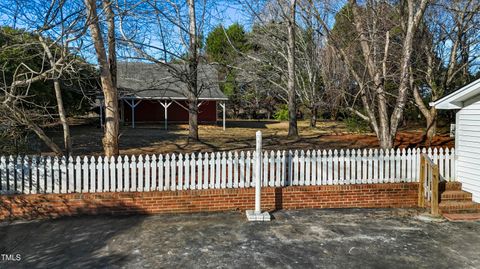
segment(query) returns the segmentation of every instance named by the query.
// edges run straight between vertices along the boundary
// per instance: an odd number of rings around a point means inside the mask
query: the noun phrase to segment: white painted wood
[[[97,172],[97,187],[98,187],[97,191],[104,191],[108,192],[109,191],[108,186],[108,184],[104,184],[104,180],[103,179],[104,173],[103,168],[104,170],[103,161],[103,157],[99,156],[97,160],[97,168],[96,166]]]
[[[109,190],[107,191],[112,191],[112,192],[116,190],[116,185],[117,181],[116,174],[116,164],[115,157],[113,156],[111,156],[109,161],[110,177],[109,183],[110,181]]]
[[[239,167],[239,156],[237,151],[234,152],[233,163],[233,177],[234,175],[233,184],[233,188],[238,188],[239,186],[239,172],[240,174]]]
[[[391,171],[390,172],[391,176],[390,179],[390,183],[392,183],[396,181],[396,164],[395,159],[396,161],[395,155],[395,151],[396,150],[392,149],[390,151],[390,167]]]
[[[124,172],[122,160],[122,156],[118,156],[116,162],[117,180],[117,186],[116,190],[119,192],[125,191],[124,190],[124,179],[123,172]],[[155,155],[154,156],[155,158]]]
[[[9,192],[8,185],[9,185],[7,173],[7,159],[5,156],[1,156],[0,159],[0,170],[1,188],[1,193],[7,193]]]
[[[311,173],[311,154],[310,150],[307,150],[305,158],[305,182],[301,185],[306,185],[306,186],[310,185]]]
[[[296,150],[295,149],[293,160],[294,167],[293,170],[293,185],[299,185],[299,165],[300,159],[299,152]]]
[[[227,164],[227,172],[226,170],[227,176],[227,182],[226,187],[228,188],[232,188],[233,186],[233,161],[232,152],[228,152],[227,157],[228,155]]]
[[[349,149],[348,148],[345,152],[345,159],[344,157],[345,165],[345,184],[351,184],[351,153]]]
[[[305,184],[305,154],[304,150],[301,150],[300,153],[300,157],[299,162],[300,160],[299,180],[299,184],[300,186],[304,186]]]
[[[345,171],[345,153],[343,149],[341,149],[339,153],[338,160],[338,169],[339,173],[338,180],[338,184],[343,185],[344,185],[346,180]]]
[[[287,153],[284,149],[281,154],[281,166],[282,164],[281,173],[281,186],[284,186],[288,184],[288,177],[287,173],[289,173],[287,169],[288,165],[288,157]]]
[[[131,185],[130,168],[130,160],[128,156],[124,156],[123,161],[123,167],[124,185],[124,191],[126,191],[127,192],[131,190]]]
[[[145,190],[145,186],[144,169],[144,157],[141,155],[139,155],[136,165],[137,169],[137,190],[135,191],[139,191],[141,192]]]
[[[368,150],[367,169],[367,177],[366,179],[368,184],[372,184],[373,182],[373,164],[374,166],[373,159],[373,150],[371,149]]]
[[[215,188],[218,189],[221,187],[221,156],[220,152],[217,152],[215,162]]]
[[[82,163],[82,192],[85,193],[89,192],[89,168],[88,157],[86,156],[84,156]],[[49,176],[48,170],[50,170],[48,166],[47,164],[47,169],[46,177],[48,178]],[[48,160],[47,158],[47,163],[48,165]]]
[[[361,184],[363,180],[362,167],[363,166],[362,161],[362,152],[359,148],[356,153],[356,169],[357,167],[356,176],[356,182],[357,184]]]
[[[333,154],[332,150],[328,150],[327,154],[327,183],[328,185],[332,185],[333,183]]]
[[[332,178],[332,183],[333,185],[337,185],[339,180],[338,169],[339,171],[338,162],[338,152],[335,148],[335,150],[333,150],[332,161],[332,171],[333,169]]]
[[[178,157],[177,164],[176,164],[178,176],[177,181],[177,188],[178,190],[182,190],[183,188],[183,181],[184,177],[183,173],[184,169],[184,163],[183,154],[180,153]]]
[[[205,166],[202,153],[199,153],[196,162],[196,164],[198,168],[198,179],[196,187],[198,189],[204,189],[208,188],[204,185],[203,174],[204,173],[203,169]],[[207,173],[206,171],[205,173]]]
[[[226,153],[224,152],[222,152],[221,159],[221,179],[220,188],[226,188],[227,184],[227,166]]]
[[[147,191],[151,191],[151,163],[150,156],[148,155],[145,156],[144,165],[144,190]]]
[[[239,187],[242,188],[246,187],[245,172],[245,158],[243,150],[240,154],[239,164],[240,168],[239,177]]]
[[[190,158],[190,189],[194,190],[195,188],[196,190],[196,178],[197,180],[196,173],[196,157],[194,153],[191,153]]]
[[[322,185],[322,155],[320,150],[317,150],[316,155],[316,176],[316,185]]]
[[[21,193],[22,193],[23,177],[23,168],[22,170],[23,165],[23,161],[21,156],[17,156],[15,160],[14,166],[15,172],[15,188],[16,192]],[[54,161],[54,167],[57,168],[57,177],[54,177],[54,183],[56,183],[55,180],[58,180],[58,159],[59,158],[55,157],[56,163]],[[54,188],[55,193],[59,193],[58,188]]]
[[[311,155],[311,180],[310,184],[312,185],[316,185],[317,177],[317,160],[316,151],[314,150],[312,150]]]
[[[246,163],[245,166],[245,187],[247,187],[247,188],[251,186],[253,187],[254,185],[252,181],[252,174],[254,173],[251,173],[251,166],[253,159],[252,160],[250,151],[247,151],[245,162]]]
[[[262,186],[268,186],[269,176],[268,174],[269,170],[269,158],[268,153],[266,150],[264,153],[263,151],[262,162],[263,162],[262,169],[260,170],[263,174],[262,179],[263,179]],[[256,170],[254,169],[254,171],[258,171]],[[255,157],[257,156],[256,154]]]
[[[132,157],[130,159],[130,181],[131,185],[130,190],[132,192],[136,192],[137,190],[137,160],[135,156],[133,154]],[[168,187],[170,187],[169,185]],[[169,163],[170,165],[170,162]]]
[[[287,160],[286,160],[288,164],[288,179],[287,185],[292,186],[293,184],[293,157],[293,153],[290,149],[288,152]]]
[[[34,156],[33,155],[31,162],[32,167],[31,168],[31,172],[30,193],[32,194],[36,194],[38,189],[38,173],[39,169],[38,168],[39,165],[38,160],[39,162],[38,157]],[[4,156],[0,156],[0,174],[2,190],[5,191],[6,189],[6,181],[4,181],[5,178],[3,168],[5,164],[4,163]],[[74,158],[70,157],[69,156],[69,162],[70,164],[73,159]],[[70,190],[74,189],[71,187],[69,187],[69,191]],[[73,180],[69,181],[72,182],[72,187],[73,185]],[[72,170],[72,175],[73,173],[73,168]],[[74,178],[72,177],[70,176],[70,178]],[[70,172],[70,167],[69,170]]]
[[[281,171],[282,171],[281,164],[281,155],[280,151],[277,150],[275,158],[275,170],[276,168],[275,175],[275,184],[273,184],[277,187],[280,187],[281,185],[282,180]]]
[[[395,163],[395,182],[399,182],[401,178],[401,163],[400,156],[401,158],[401,153],[400,149],[397,149],[396,153],[393,158]]]
[[[362,160],[361,164],[362,168],[362,175],[361,182],[362,184],[366,184],[368,179],[368,153],[366,149],[364,149],[362,153]]]
[[[269,155],[268,164],[269,162],[269,171],[268,186],[272,187],[273,186],[275,185],[275,154],[272,150]]]
[[[158,172],[158,177],[157,190],[161,191],[166,190],[166,186],[165,181],[166,175],[164,163],[164,157],[161,153],[158,158],[157,166]]]
[[[244,151],[204,154],[171,155],[157,157],[153,155],[125,157],[97,158],[84,156],[83,163],[81,158],[48,157],[44,163],[34,157],[30,161],[29,157],[0,156],[0,190],[5,194],[8,190],[27,193],[58,193],[81,192],[177,190],[219,188],[236,188],[253,187],[255,158],[252,158],[251,151]],[[418,181],[418,165],[421,149],[403,149],[379,150],[328,150],[284,152],[276,151],[262,152],[262,170],[263,182],[266,186],[313,185],[329,185],[362,183],[403,182]],[[422,149],[438,163],[442,176],[447,180],[454,180],[456,163],[453,157],[455,149]],[[461,166],[466,174],[475,174],[474,170],[480,163],[469,159]],[[467,152],[469,157],[477,156]],[[476,182],[468,182],[473,186]]]
[[[384,183],[386,177],[385,176],[386,167],[384,166],[385,164],[385,153],[383,149],[380,149],[379,152],[379,183]]]
[[[209,180],[209,188],[213,189],[215,186],[215,154],[213,153],[210,154],[209,165],[209,173],[210,171]]]
[[[327,185],[328,183],[328,174],[327,161],[328,159],[327,155],[327,151],[323,149],[321,158],[322,166],[322,170],[321,185]]]
[[[373,154],[373,166],[374,164],[373,173],[373,183],[379,183],[379,153],[378,149],[374,149]]]
[[[75,179],[74,160],[72,156],[69,156],[67,160],[67,193],[71,193],[75,192],[75,187],[74,182],[75,184]],[[35,164],[32,168],[32,187],[34,178],[37,178],[36,173],[38,173],[38,169],[37,168]],[[35,156],[32,160],[32,164],[37,162],[36,158]]]
[[[175,191],[177,190],[177,181],[178,183],[177,174],[177,158],[175,154],[173,154],[171,155],[170,170],[171,168],[170,174],[171,178],[170,183],[170,190]]]
[[[75,159],[75,192],[77,193],[81,193],[82,191],[82,168],[81,159],[78,155]],[[44,168],[42,165],[41,168],[39,170],[39,184],[41,184],[43,182],[44,178]],[[43,163],[43,157],[40,157],[40,159]]]
[[[461,182],[463,190],[471,192],[475,202],[480,202],[480,164],[480,134],[480,101],[475,101],[473,96],[469,102],[465,102],[465,106],[457,113],[456,122],[455,149],[450,152],[453,156],[456,156],[456,164],[452,166],[450,170],[451,176],[451,180],[457,180]]]

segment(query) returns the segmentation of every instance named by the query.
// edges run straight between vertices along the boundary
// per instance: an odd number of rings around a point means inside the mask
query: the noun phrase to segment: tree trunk
[[[196,18],[195,13],[195,5],[194,0],[188,0],[189,16],[189,58],[188,62],[189,98],[189,140],[193,140],[195,141],[199,139],[198,134],[198,86],[197,75],[198,61],[197,52],[198,48],[197,39]]]
[[[316,127],[317,119],[318,108],[315,105],[312,109],[311,107],[311,114],[310,123],[310,127]]]
[[[107,39],[108,45],[108,59],[109,69],[112,77],[113,85],[117,88],[117,68],[116,51],[115,28],[115,18],[114,13],[112,7],[112,0],[103,0],[103,4],[105,11],[107,21],[108,29]]]
[[[189,109],[189,140],[197,141],[199,137],[198,134],[198,99],[196,98],[192,98],[188,101]]]
[[[59,146],[51,139],[50,139],[40,127],[32,121],[31,121],[29,117],[25,116],[17,107],[10,105],[7,104],[6,107],[10,110],[14,117],[18,119],[30,129],[34,131],[37,136],[58,156],[61,156],[63,153]]]
[[[433,108],[430,113],[430,117],[429,117],[426,119],[427,123],[426,131],[425,136],[426,136],[425,141],[425,146],[427,146],[427,147],[431,145],[433,138],[436,134],[437,124],[437,110],[434,108]]]
[[[95,48],[97,59],[100,69],[100,75],[102,88],[104,96],[105,118],[105,124],[103,141],[104,151],[106,156],[114,156],[119,154],[118,142],[119,130],[118,95],[117,97],[117,92],[107,59],[107,55],[105,50],[104,43],[99,24],[99,19],[97,13],[97,6],[95,0],[85,0],[85,2],[90,20],[89,25],[92,40]]]
[[[289,124],[288,137],[298,137],[297,118],[296,98],[295,81],[295,30],[296,0],[290,0],[290,10],[288,22],[288,59],[287,63],[288,67],[288,80],[287,84],[288,96]]]
[[[69,125],[68,124],[62,96],[61,88],[59,80],[57,76],[56,67],[56,62],[50,48],[46,43],[41,35],[39,35],[39,40],[46,54],[48,59],[51,66],[54,70],[52,74],[55,94],[60,121],[62,125],[64,140],[64,148],[67,155],[71,155],[72,145]]]
[[[55,77],[54,82],[54,87],[56,98],[59,116],[61,124],[62,124],[64,140],[65,153],[70,156],[72,148],[72,144],[69,125],[68,124],[65,110],[61,91],[60,82]]]

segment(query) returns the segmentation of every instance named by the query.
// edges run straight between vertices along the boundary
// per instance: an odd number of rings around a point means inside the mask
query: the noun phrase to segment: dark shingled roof
[[[178,64],[172,65],[173,69],[163,65],[139,62],[118,62],[117,82],[120,98],[157,99],[184,99],[188,96],[187,85],[178,78],[172,69],[177,70],[184,70],[185,66]],[[228,99],[219,88],[218,79],[218,72],[214,66],[206,64],[201,64],[198,68],[198,77],[200,92],[199,100],[226,100]]]

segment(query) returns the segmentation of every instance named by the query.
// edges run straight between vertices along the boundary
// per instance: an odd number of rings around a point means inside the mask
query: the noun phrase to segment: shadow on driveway
[[[415,217],[419,213],[415,210],[385,209],[336,209],[332,210],[302,210],[278,211],[274,213],[275,221],[264,223],[250,223],[246,221],[243,212],[214,213],[113,217],[104,216],[69,218],[47,221],[16,224],[0,227],[0,249],[2,253],[18,253],[22,255],[21,262],[0,262],[0,267],[25,268],[175,268],[463,268],[480,268],[480,223],[429,222]]]

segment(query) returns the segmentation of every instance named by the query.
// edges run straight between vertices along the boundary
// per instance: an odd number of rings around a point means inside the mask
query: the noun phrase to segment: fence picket
[[[190,154],[156,155],[113,157],[95,157],[91,156],[73,157],[0,156],[0,193],[55,193],[129,191],[139,191],[235,188],[253,187],[255,158],[251,151],[225,152]],[[328,150],[262,151],[262,185],[273,187],[296,185],[300,186],[319,185],[365,184],[393,182],[418,182],[420,153],[427,153],[438,166],[440,174],[447,180],[455,180],[456,174],[455,167],[454,148],[424,149],[388,149]]]
[[[233,186],[233,163],[232,152],[228,152],[227,157],[228,155],[228,159],[226,161],[226,166],[227,182],[226,187],[228,188],[232,188]]]
[[[221,162],[220,160],[221,166],[221,177],[220,188],[226,188],[227,184],[227,165],[226,154],[224,151],[221,156]],[[219,156],[218,154],[217,156]]]
[[[247,151],[245,163],[246,163],[245,180],[245,187],[255,186],[252,183],[251,175],[254,173],[251,173],[251,166],[253,159],[252,157],[251,159],[251,152],[249,151]]]
[[[102,166],[99,167],[99,174],[103,174],[102,179],[103,177],[103,189],[105,192],[109,192],[112,188],[111,187],[111,178],[110,174],[111,172],[109,162],[110,164],[110,159],[106,156],[102,157],[99,158],[103,159],[102,162]]]
[[[171,168],[170,174],[171,178],[170,185],[170,190],[175,191],[177,190],[177,181],[178,183],[177,174],[177,166],[176,155],[174,154],[171,155],[170,170]]]
[[[162,154],[160,154],[158,158],[157,166],[158,170],[158,178],[157,189],[161,191],[165,190],[164,177],[164,159]]]
[[[123,161],[123,168],[124,186],[124,190],[126,191],[130,191],[131,189],[130,170],[130,160],[128,156],[124,156]],[[163,166],[161,169],[162,169],[163,172]],[[160,189],[163,190],[163,189],[164,188]]]
[[[151,191],[151,167],[150,156],[148,155],[145,156],[144,169],[144,189],[148,191]]]
[[[30,193],[32,194],[36,194],[38,190],[38,158],[35,156],[33,156],[31,162],[32,167],[31,168],[31,174],[30,189]],[[0,166],[1,176],[0,176],[2,180],[2,190],[4,190],[4,185],[5,187],[3,180],[4,178],[2,169],[4,164],[3,163],[3,159],[0,160],[2,160]],[[69,157],[69,163],[71,162],[72,158],[73,157]],[[73,184],[73,180],[69,180],[70,184]]]
[[[189,162],[190,168],[190,189],[194,190],[195,188],[196,190],[196,158],[194,153],[191,153],[190,160],[190,164]]]
[[[240,168],[239,177],[239,187],[242,188],[246,187],[245,180],[245,158],[243,150],[240,154],[239,164]]]
[[[117,185],[116,190],[122,192],[120,191],[124,191],[124,184],[123,169],[122,156],[118,156],[117,159],[116,165],[117,177]],[[155,155],[154,156],[155,158]]]
[[[233,165],[233,173],[234,177],[233,182],[233,188],[238,188],[239,186],[239,159],[238,152],[236,151],[234,152]]]
[[[103,175],[104,177],[103,166],[103,157],[99,156],[97,160],[97,184],[98,190],[103,191],[109,191],[107,186],[109,185],[105,184],[104,185]]]

